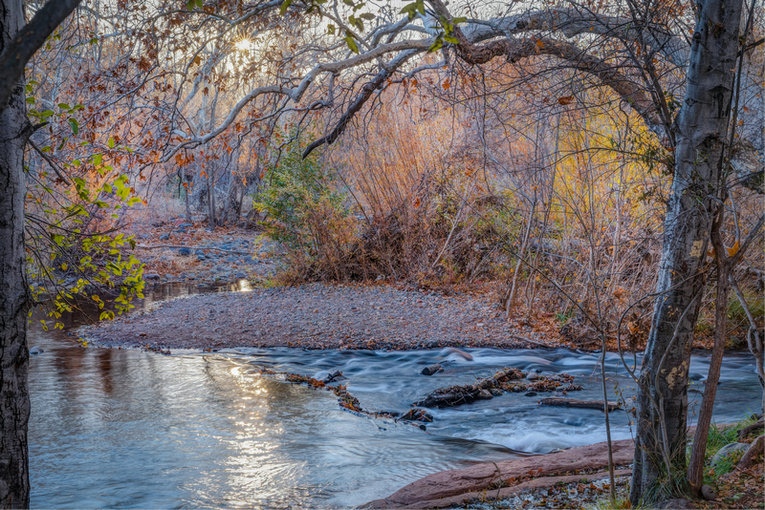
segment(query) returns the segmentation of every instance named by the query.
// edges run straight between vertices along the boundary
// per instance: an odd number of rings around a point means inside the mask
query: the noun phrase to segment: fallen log
[[[539,401],[540,405],[547,406],[582,408],[604,410],[604,402],[597,400],[585,400],[549,397]],[[608,408],[609,412],[619,409],[621,405],[617,402],[608,402]]]
[[[736,470],[743,470],[748,469],[754,465],[757,457],[765,451],[765,435],[759,435],[744,454],[736,466]]]
[[[465,468],[438,472],[411,483],[386,498],[366,503],[362,508],[427,508],[462,507],[467,501],[494,499],[503,499],[523,490],[553,486],[558,483],[599,480],[607,477],[608,455],[608,446],[605,442],[549,454],[491,462],[481,463]],[[616,467],[627,466],[633,460],[634,444],[631,439],[613,441],[613,460]],[[629,469],[620,469],[615,473],[621,477],[629,473]]]

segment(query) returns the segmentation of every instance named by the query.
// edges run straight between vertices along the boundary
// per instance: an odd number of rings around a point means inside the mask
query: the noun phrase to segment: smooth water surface
[[[33,325],[29,344],[45,350],[30,359],[31,408],[30,439],[32,502],[33,507],[262,507],[269,508],[348,507],[381,497],[426,474],[479,461],[511,458],[514,450],[540,452],[605,440],[601,411],[538,407],[537,400],[545,395],[510,394],[458,408],[431,411],[436,420],[425,431],[408,424],[360,416],[341,410],[333,393],[284,382],[281,376],[260,375],[260,367],[315,376],[339,369],[347,377],[343,382],[368,410],[401,411],[436,387],[467,383],[507,366],[550,373],[566,372],[575,375],[586,391],[569,394],[577,398],[600,398],[596,355],[565,350],[521,350],[469,349],[473,362],[443,351],[376,352],[372,351],[305,351],[297,349],[239,349],[231,352],[163,355],[135,350],[81,348],[71,336],[43,332]],[[757,409],[760,396],[750,357],[734,355],[726,359],[718,392],[717,421],[731,421]],[[628,397],[635,389],[615,355],[608,356],[610,398],[615,387]],[[695,355],[691,367],[696,391],[702,390],[707,358]],[[614,438],[631,437],[626,413],[613,413]],[[419,374],[423,366],[440,361],[447,370],[428,378]]]

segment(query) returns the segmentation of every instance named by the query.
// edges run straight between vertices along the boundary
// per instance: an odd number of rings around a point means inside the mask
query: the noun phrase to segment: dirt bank
[[[398,289],[387,286],[334,286],[313,284],[296,287],[258,288],[248,292],[208,294],[164,302],[155,311],[119,318],[115,321],[81,329],[78,333],[92,343],[105,346],[141,346],[156,348],[212,349],[249,346],[268,347],[283,346],[311,348],[372,349],[413,349],[451,346],[516,348],[545,346],[561,347],[559,338],[550,339],[532,330],[533,326],[506,320],[498,307],[487,299],[470,296],[445,296],[413,290]]]

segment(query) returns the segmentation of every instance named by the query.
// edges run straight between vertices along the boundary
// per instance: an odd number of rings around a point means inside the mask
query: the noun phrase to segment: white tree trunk
[[[683,486],[685,477],[688,368],[694,328],[704,285],[703,266],[709,238],[714,198],[721,183],[721,172],[729,120],[743,0],[704,0],[693,37],[685,99],[675,127],[677,144],[672,192],[665,221],[665,232],[653,318],[639,383],[636,448],[630,499],[635,505],[643,498],[663,498],[662,489],[669,491]]]
[[[24,148],[27,135],[24,128],[29,125],[26,118],[24,89],[21,82],[11,91],[8,104],[0,106],[0,217],[0,318],[0,508],[23,508],[29,506],[29,493],[27,427],[30,409],[27,380],[28,352],[26,341],[26,289],[24,277],[25,258],[24,245],[24,203],[25,191],[23,167]],[[22,0],[4,0],[0,6],[0,52],[24,24]]]

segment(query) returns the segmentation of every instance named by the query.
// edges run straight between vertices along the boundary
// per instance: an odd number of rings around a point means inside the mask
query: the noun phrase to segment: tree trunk
[[[630,499],[634,506],[642,500],[655,500],[685,488],[687,393],[690,351],[704,283],[703,268],[722,161],[729,120],[742,5],[742,0],[703,0],[693,37],[685,99],[675,126],[676,140],[674,178],[666,217],[662,256],[657,284],[657,294],[651,328],[639,380],[636,442]]]
[[[25,191],[23,167],[24,146],[28,134],[25,128],[29,125],[26,118],[24,89],[21,81],[12,91],[7,104],[0,106],[0,226],[0,346],[0,508],[23,508],[29,506],[29,492],[27,426],[30,409],[27,379],[28,353],[26,342],[26,289],[24,275],[25,262],[24,241],[24,203]],[[0,6],[0,52],[24,24],[22,0],[5,0]]]
[[[701,405],[691,453],[688,471],[688,480],[694,495],[700,495],[703,481],[703,474],[707,442],[717,389],[727,336],[727,322],[728,300],[730,289],[729,274],[732,269],[725,257],[725,247],[718,241],[715,245],[717,264],[717,290],[715,308],[715,322],[714,345]]]

